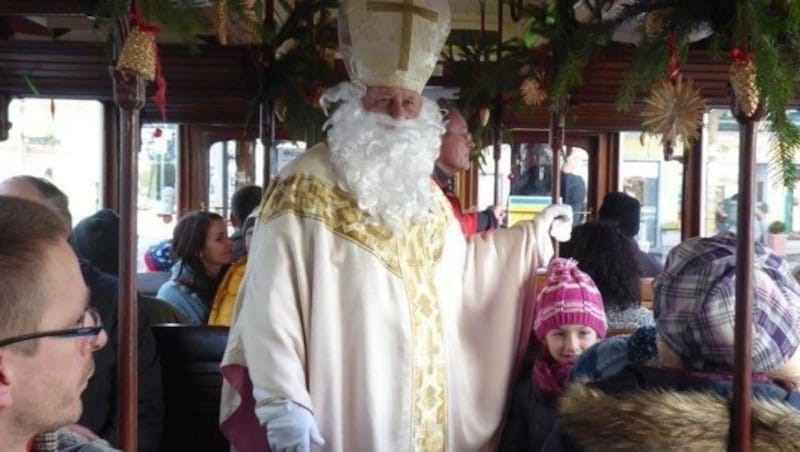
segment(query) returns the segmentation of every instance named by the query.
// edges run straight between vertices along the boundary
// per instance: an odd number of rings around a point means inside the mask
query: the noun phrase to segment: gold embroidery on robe
[[[408,297],[412,324],[413,386],[415,392],[412,411],[412,434],[414,451],[447,451],[447,386],[441,313],[434,278],[434,267],[441,255],[447,223],[447,216],[439,213],[429,224],[411,227],[406,235],[398,239],[398,249],[400,253],[400,266]],[[438,212],[451,208],[443,196],[437,196],[435,208]]]
[[[450,209],[449,204],[436,186],[432,187],[437,215],[425,225],[409,225],[405,235],[395,235],[387,228],[369,222],[369,215],[359,207],[348,193],[323,180],[309,175],[296,174],[270,185],[261,205],[260,219],[265,222],[289,212],[302,217],[318,219],[332,232],[360,246],[375,256],[389,270],[403,280],[408,298],[412,331],[412,386],[414,390],[412,405],[412,450],[422,452],[447,450],[447,386],[441,313],[434,278],[436,264],[442,254],[448,219],[444,209]]]
[[[399,276],[400,272],[397,255],[391,243],[392,233],[388,228],[370,222],[368,213],[358,207],[352,197],[343,190],[325,181],[309,175],[295,174],[285,179],[272,183],[262,201],[260,212],[260,220],[265,222],[287,213],[293,213],[302,217],[317,219],[334,233],[360,246],[375,256],[391,272]]]

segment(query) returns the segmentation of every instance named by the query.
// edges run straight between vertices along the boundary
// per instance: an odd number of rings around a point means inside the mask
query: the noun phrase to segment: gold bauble
[[[525,78],[521,84],[520,89],[523,101],[526,105],[535,106],[541,105],[547,98],[547,93],[542,84],[536,78]]]
[[[662,143],[676,143],[678,138],[682,139],[685,146],[690,147],[699,137],[699,129],[702,124],[702,117],[706,107],[706,101],[695,87],[692,79],[683,80],[680,76],[673,82],[669,80],[659,81],[651,90],[650,94],[645,100],[645,106],[642,112],[644,132],[661,136]]]
[[[735,99],[742,113],[748,117],[752,116],[758,108],[760,95],[756,82],[756,66],[751,58],[746,60],[736,60],[731,64],[729,72],[729,78]]]
[[[139,75],[149,81],[155,80],[156,66],[155,33],[147,31],[142,31],[137,28],[132,28],[126,39],[117,62],[116,69],[122,71]]]

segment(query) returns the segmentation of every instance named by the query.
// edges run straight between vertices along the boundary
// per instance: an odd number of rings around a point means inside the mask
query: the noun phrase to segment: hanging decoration
[[[756,75],[756,67],[751,54],[737,47],[731,53],[734,60],[730,67],[729,74],[729,78],[735,100],[744,116],[751,117],[755,113],[758,108],[760,100],[760,93],[757,84]]]
[[[221,45],[228,45],[227,35],[228,36],[226,7],[227,5],[227,0],[216,0],[214,6],[214,23],[215,21],[217,39]]]
[[[527,105],[532,106],[539,106],[543,104],[547,98],[547,92],[543,85],[535,78],[525,78],[520,86],[520,90],[523,102]]]
[[[702,124],[702,117],[706,107],[706,102],[694,85],[691,79],[684,80],[679,75],[674,83],[670,80],[663,80],[656,83],[645,101],[645,106],[642,113],[644,132],[659,136],[666,149],[681,139],[685,147],[690,147],[699,137],[699,129]]]
[[[236,45],[256,43],[259,37],[259,21],[256,9],[256,0],[215,0],[213,7],[213,21],[215,25],[217,39],[221,45],[236,44]]]
[[[150,99],[160,108],[162,120],[166,122],[166,81],[162,73],[160,59],[156,42],[156,36],[160,31],[159,27],[145,23],[140,13],[139,2],[134,0],[133,10],[130,16],[130,31],[124,43],[117,62],[116,69],[125,74],[130,74],[143,77],[146,81],[155,81],[157,87],[156,92]]]
[[[51,120],[55,120],[56,109],[56,105],[54,100],[52,97],[50,100],[50,108]]]
[[[124,43],[117,62],[116,69],[129,74],[141,76],[148,81],[154,81],[156,76],[156,52],[155,35],[156,31],[143,29],[138,26],[133,26]]]
[[[642,112],[644,133],[660,136],[664,149],[664,156],[666,160],[671,160],[673,153],[673,146],[680,138],[687,149],[699,138],[699,129],[702,125],[702,118],[706,108],[706,102],[694,85],[693,80],[689,79],[684,80],[680,72],[680,62],[675,44],[675,36],[671,33],[667,40],[668,57],[667,78],[655,83],[649,95],[645,100],[645,106]]]

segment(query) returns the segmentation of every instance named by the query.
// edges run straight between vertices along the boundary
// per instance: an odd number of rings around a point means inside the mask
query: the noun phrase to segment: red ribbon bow
[[[752,53],[736,47],[731,50],[731,55],[734,60],[744,62],[748,62],[752,60]]]

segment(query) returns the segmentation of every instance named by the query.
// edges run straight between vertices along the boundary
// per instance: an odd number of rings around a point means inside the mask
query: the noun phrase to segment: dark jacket
[[[499,452],[524,451],[538,451],[553,429],[555,415],[558,401],[558,397],[548,397],[543,395],[533,383],[529,372],[516,384],[506,417],[499,448]]]
[[[593,383],[574,383],[563,395],[558,415],[558,425],[542,450],[547,451],[724,451],[728,450],[730,422],[730,407],[733,391],[731,380],[650,367],[630,366],[613,377]],[[752,451],[800,451],[800,393],[786,390],[770,382],[753,382],[752,425]]]
[[[90,291],[90,304],[99,311],[108,337],[107,345],[95,353],[95,371],[82,395],[83,411],[78,423],[88,428],[113,444],[118,444],[117,434],[118,368],[117,364],[118,348],[118,280],[115,276],[103,273],[83,260],[81,268],[85,282]],[[157,451],[163,427],[163,402],[160,365],[155,343],[148,318],[139,303],[138,316],[138,375],[139,379],[138,392],[138,452]]]

